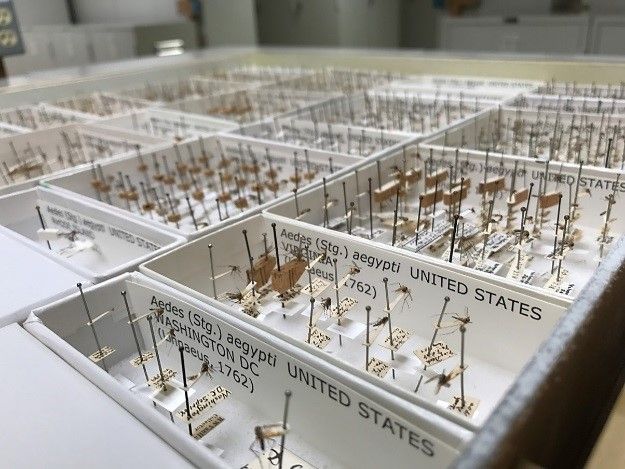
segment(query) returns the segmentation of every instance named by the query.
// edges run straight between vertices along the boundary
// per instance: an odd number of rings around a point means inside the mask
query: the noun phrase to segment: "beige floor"
[[[621,393],[598,441],[591,455],[586,467],[590,469],[619,468],[625,468],[625,387]]]

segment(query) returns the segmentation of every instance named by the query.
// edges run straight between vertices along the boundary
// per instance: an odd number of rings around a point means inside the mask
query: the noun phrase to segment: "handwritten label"
[[[454,356],[454,352],[450,349],[448,345],[442,342],[436,342],[431,347],[427,347],[420,349],[414,351],[415,355],[427,366],[431,366],[440,363],[445,360],[453,356]]]
[[[486,242],[486,250],[489,254],[498,252],[507,245],[514,239],[514,236],[501,232],[497,232],[490,234]]]
[[[161,389],[165,387],[167,382],[173,378],[177,373],[173,370],[168,368],[164,368],[162,374],[158,373],[154,376],[147,382],[150,387]]]
[[[386,230],[379,228],[374,228],[373,233],[373,237],[370,229],[365,229],[367,228],[357,226],[353,228],[351,233],[352,235],[367,239],[374,239],[380,236],[386,232]]]
[[[224,421],[224,418],[216,414],[213,414],[207,419],[195,428],[193,432],[193,437],[197,440],[199,440],[205,436],[211,431]]]
[[[277,299],[282,302],[286,302],[291,300],[297,297],[302,289],[302,286],[298,284],[292,287],[292,288],[285,291],[284,293],[278,294],[276,296]]]
[[[451,410],[455,411],[466,417],[472,417],[475,412],[476,411],[480,401],[477,399],[465,396],[464,401],[464,407],[463,405],[461,396],[454,396],[448,408]]]
[[[380,378],[384,378],[390,368],[390,365],[374,357],[372,357],[367,365],[367,371],[371,374],[376,376]]]
[[[332,283],[318,277],[312,280],[312,289],[310,284],[305,286],[301,291],[301,293],[314,297],[316,297],[327,288]]]
[[[560,269],[560,275],[554,273],[547,282],[544,287],[545,288],[560,294],[570,295],[574,288],[574,284],[566,281],[569,273],[566,269]]]
[[[483,260],[485,261],[479,260],[477,261],[473,269],[486,273],[495,274],[500,271],[503,266],[501,263],[487,259]]]
[[[340,304],[338,310],[336,305],[330,309],[330,317],[342,317],[353,307],[357,304],[357,300],[353,298],[349,297],[344,297],[346,298],[341,299]]]
[[[231,391],[220,385],[219,385],[197,400],[190,406],[190,418],[188,417],[186,409],[182,409],[175,414],[184,421],[188,421],[193,419],[198,416],[206,410],[211,408],[221,401],[224,400],[231,395]]]
[[[89,357],[93,362],[97,363],[115,352],[115,349],[114,349],[109,346],[104,346],[99,350],[90,355]]]
[[[316,327],[312,327],[310,337],[310,343],[320,349],[324,349],[327,346],[331,339],[331,337],[320,329]]]
[[[393,330],[391,335],[386,337],[386,338],[381,346],[391,350],[396,351],[410,338],[411,334],[407,331],[401,328],[397,327],[393,329]],[[392,338],[392,346],[391,343],[391,336]]]
[[[530,260],[530,256],[522,251],[518,251],[513,260],[513,265],[510,269],[507,275],[507,278],[519,281],[523,283],[528,283],[532,279],[527,279],[528,276],[525,274],[527,266]],[[520,249],[516,245],[513,249]]]
[[[139,356],[134,358],[135,359],[130,360],[131,365],[134,367],[138,367],[145,363],[149,362],[151,360],[155,357],[155,353],[152,351],[148,351],[143,353],[139,358]]]

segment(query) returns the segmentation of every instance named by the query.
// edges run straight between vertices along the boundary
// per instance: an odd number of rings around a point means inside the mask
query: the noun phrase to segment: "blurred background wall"
[[[298,46],[439,49],[473,52],[477,51],[543,53],[551,54],[570,53],[625,54],[625,0],[295,0],[14,0],[27,51],[24,55],[5,58],[5,65],[10,75],[55,67],[87,64],[157,53],[176,53],[202,46],[245,45]]]

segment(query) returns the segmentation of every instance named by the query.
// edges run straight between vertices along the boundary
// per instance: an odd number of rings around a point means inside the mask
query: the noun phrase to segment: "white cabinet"
[[[598,16],[593,19],[592,34],[589,46],[589,52],[594,54],[611,55],[621,55],[625,54],[625,16],[622,15],[618,16],[612,15],[610,16]]]
[[[459,18],[445,17],[441,18],[440,39],[440,45],[442,49],[460,51],[512,52],[558,54],[580,54],[585,52],[589,27],[589,18],[585,16],[551,16],[479,17],[463,17]]]
[[[395,47],[399,46],[400,0],[319,0],[315,2],[283,0],[261,0],[258,5],[258,20],[259,38],[261,43],[291,45],[320,45],[350,47]]]

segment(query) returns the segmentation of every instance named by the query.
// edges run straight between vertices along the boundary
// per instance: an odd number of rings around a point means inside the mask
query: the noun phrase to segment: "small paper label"
[[[312,292],[311,289],[310,284],[305,286],[301,291],[301,293],[314,297],[316,297],[322,292],[327,289],[331,282],[324,280],[320,278],[314,278],[312,281]]]
[[[331,337],[317,327],[313,327],[311,330],[310,339],[310,343],[318,348],[323,349],[327,346],[331,339]]]
[[[448,408],[453,411],[457,412],[466,417],[472,417],[477,409],[480,401],[471,397],[465,396],[464,401],[464,406],[463,404],[461,396],[454,396]]]
[[[279,294],[275,297],[280,301],[285,302],[289,301],[297,297],[302,289],[302,285],[296,284],[295,286],[281,294]]]
[[[396,351],[410,338],[411,334],[407,331],[403,329],[397,327],[393,329],[393,330],[391,335],[386,337],[386,338],[381,346],[391,350]],[[392,338],[392,346],[391,343],[391,336]]]
[[[168,368],[164,368],[162,374],[158,373],[154,376],[148,381],[148,385],[153,388],[158,388],[160,389],[166,386],[166,383],[173,378],[177,374],[174,370]]]
[[[479,271],[492,274],[495,274],[500,271],[503,266],[501,263],[487,259],[483,261],[479,261],[476,263],[474,268]]]
[[[108,346],[104,346],[99,350],[90,355],[89,357],[93,362],[97,363],[115,352],[115,349],[112,348]]]
[[[198,416],[206,410],[211,408],[221,401],[224,400],[231,395],[231,391],[220,385],[219,385],[197,400],[190,406],[190,418],[188,418],[186,409],[182,409],[175,414],[184,421],[188,421],[193,419]]]
[[[211,431],[224,421],[224,418],[216,414],[213,414],[206,420],[196,427],[193,432],[193,437],[197,440],[199,440],[205,436]]]
[[[149,362],[149,361],[155,357],[155,353],[152,351],[147,351],[142,354],[141,357],[138,356],[131,360],[130,361],[131,365],[134,367],[138,367],[145,363]]]
[[[357,300],[350,297],[346,297],[340,300],[340,304],[337,313],[337,308],[335,304],[330,310],[330,317],[342,317],[353,307],[357,304]]]
[[[371,234],[371,230],[361,227],[353,227],[351,234],[365,239],[374,239],[379,237],[387,231],[380,228],[373,228],[373,237]]]
[[[376,358],[371,358],[368,363],[367,370],[369,373],[374,375],[380,378],[384,378],[390,368],[390,365]]]
[[[414,351],[415,355],[422,361],[424,365],[431,366],[440,363],[454,355],[454,353],[448,346],[448,345],[442,342],[438,342],[429,347],[425,347]]]

